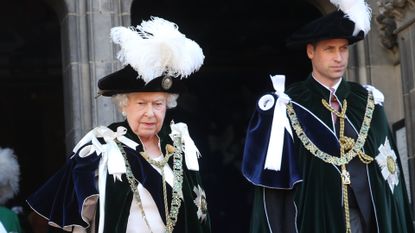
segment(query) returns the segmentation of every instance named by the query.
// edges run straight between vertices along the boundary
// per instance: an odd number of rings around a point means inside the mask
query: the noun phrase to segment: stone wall
[[[386,63],[379,70],[383,70],[392,76],[386,77],[382,80],[387,91],[384,95],[388,98],[392,97],[392,102],[384,107],[390,107],[387,112],[389,116],[394,117],[395,103],[403,102],[403,118],[405,119],[406,145],[406,154],[401,154],[401,158],[403,163],[403,168],[410,195],[412,200],[412,210],[415,211],[414,199],[415,175],[415,139],[414,135],[415,131],[415,78],[414,74],[415,70],[415,0],[379,0],[370,2],[372,6],[377,6],[374,10],[374,20],[376,24],[378,37],[374,38],[372,36],[372,41],[376,40],[382,47],[377,49],[382,52],[385,56],[376,56],[374,61],[384,60]],[[397,85],[401,86],[399,92],[394,92],[398,90]]]
[[[70,150],[77,141],[89,130],[93,127],[99,125],[106,125],[120,118],[119,114],[112,103],[110,98],[102,97],[96,98],[97,94],[97,81],[102,77],[118,69],[119,64],[115,59],[115,50],[109,36],[109,32],[112,27],[122,25],[129,25],[130,19],[130,9],[132,0],[96,0],[92,1],[70,0],[57,1],[51,0],[45,0],[54,8],[58,15],[61,25],[63,73],[65,112],[65,124],[67,150]]]

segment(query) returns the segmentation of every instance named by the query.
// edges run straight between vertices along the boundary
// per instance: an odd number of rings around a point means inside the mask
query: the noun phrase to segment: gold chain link
[[[360,160],[365,164],[368,164],[373,161],[373,158],[365,154],[362,149],[366,140],[370,125],[374,109],[374,104],[372,92],[369,92],[364,119],[356,142],[356,144],[353,139],[344,135],[345,127],[345,122],[347,106],[347,100],[343,100],[342,111],[340,112],[331,107],[325,99],[322,99],[322,103],[330,112],[335,114],[340,120],[339,145],[340,143],[340,158],[328,154],[320,150],[306,135],[299,122],[291,102],[287,104],[287,112],[294,130],[306,149],[312,154],[327,163],[333,164],[341,167],[341,172],[342,188],[344,208],[345,215],[346,233],[351,233],[350,212],[348,194],[348,185],[351,185],[350,175],[345,166],[357,155]]]
[[[169,213],[167,195],[167,190],[165,177],[164,168],[172,154],[173,153],[167,153],[167,155],[161,161],[157,161],[152,159],[144,152],[140,152],[140,153],[146,160],[146,161],[160,169],[161,174],[162,178],[163,199],[164,203],[165,213],[166,221],[169,217]]]
[[[300,123],[294,110],[291,101],[287,105],[287,112],[290,119],[291,125],[295,132],[298,137],[306,149],[312,154],[325,162],[338,166],[349,163],[356,155],[360,154],[364,154],[362,149],[365,143],[368,133],[375,105],[374,106],[373,95],[369,91],[367,104],[364,118],[356,142],[354,142],[352,147],[343,157],[339,157],[333,156],[320,150],[307,136],[302,128]],[[363,157],[367,162],[374,159],[367,155],[362,155],[358,157]],[[351,143],[348,137],[342,137],[346,142]]]

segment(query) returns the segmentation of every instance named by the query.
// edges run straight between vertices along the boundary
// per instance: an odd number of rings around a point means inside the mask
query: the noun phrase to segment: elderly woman
[[[28,200],[29,205],[38,213],[48,219],[50,225],[61,228],[66,231],[81,232],[102,232],[111,233],[120,232],[139,233],[143,232],[160,233],[168,232],[183,233],[211,232],[205,193],[201,186],[198,162],[199,152],[189,134],[186,123],[164,122],[167,109],[175,107],[181,88],[181,80],[200,68],[204,58],[202,51],[198,45],[179,32],[176,25],[160,18],[153,18],[134,28],[115,27],[111,31],[112,40],[122,47],[117,56],[126,67],[101,79],[98,84],[102,96],[111,96],[126,120],[112,124],[107,127],[98,127],[89,132],[75,147],[72,154],[65,167],[32,196]]]

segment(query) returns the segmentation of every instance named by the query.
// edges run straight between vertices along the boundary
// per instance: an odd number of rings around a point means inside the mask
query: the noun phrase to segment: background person
[[[13,198],[19,191],[20,169],[17,159],[12,149],[8,148],[0,148],[0,233],[21,233],[22,231],[18,215],[6,206],[7,201]]]

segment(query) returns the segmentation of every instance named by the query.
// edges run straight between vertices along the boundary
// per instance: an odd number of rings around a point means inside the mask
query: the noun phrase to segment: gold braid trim
[[[369,91],[366,109],[364,117],[361,128],[356,141],[351,149],[341,157],[336,157],[324,152],[317,147],[307,136],[303,130],[299,122],[296,114],[290,101],[287,105],[287,111],[292,127],[296,133],[298,137],[306,149],[312,154],[325,162],[338,166],[342,165],[347,164],[357,155],[361,158],[368,161],[373,159],[367,155],[363,155],[362,149],[364,145],[369,131],[373,113],[375,106],[372,93]]]

